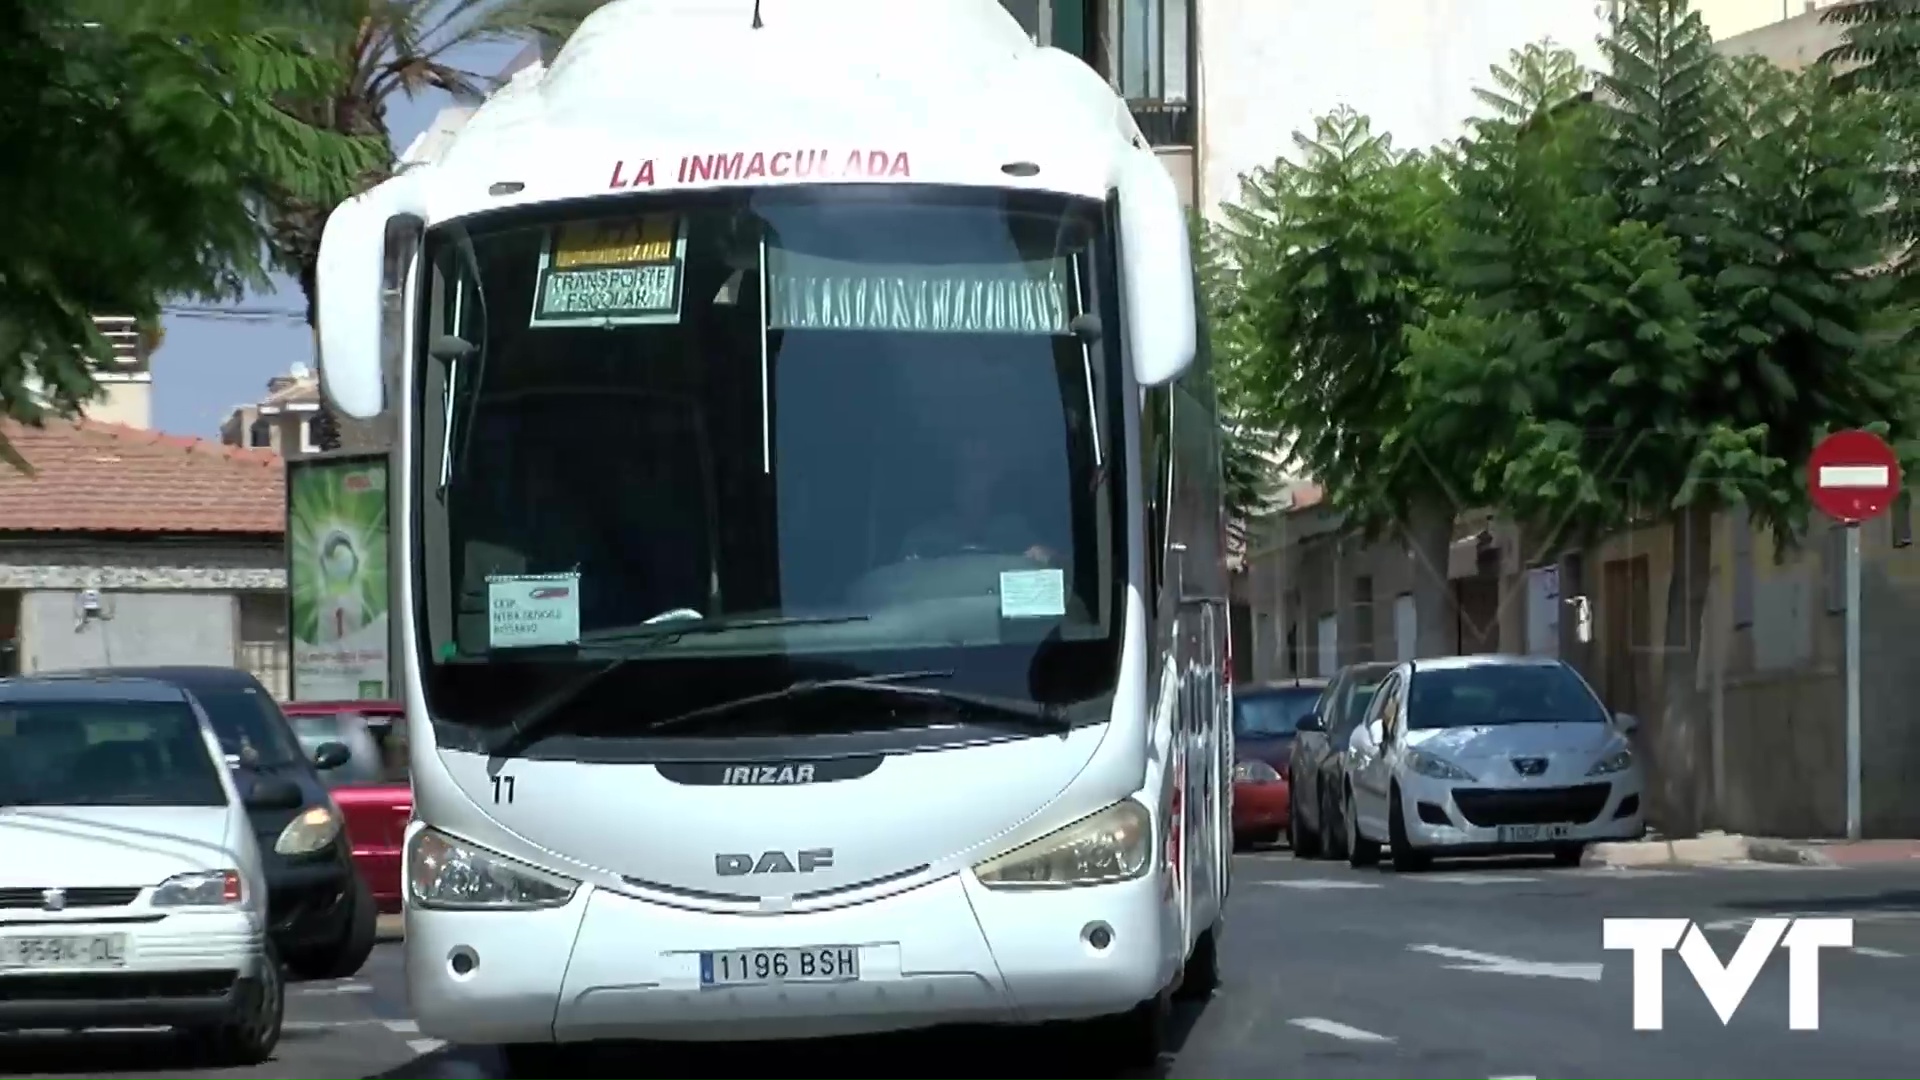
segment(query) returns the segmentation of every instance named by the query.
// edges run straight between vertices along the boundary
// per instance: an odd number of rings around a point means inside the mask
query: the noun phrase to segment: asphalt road
[[[1910,1076],[1919,1057],[1920,869],[1760,867],[1658,871],[1561,870],[1523,862],[1467,864],[1407,875],[1292,859],[1276,851],[1240,857],[1231,906],[1226,986],[1209,1005],[1180,1015],[1177,1049],[1157,1075],[1172,1077],[1445,1077],[1530,1078]],[[383,945],[356,980],[295,986],[289,1001],[289,1028],[276,1060],[260,1070],[192,1072],[163,1036],[94,1033],[78,1037],[0,1037],[0,1075],[474,1078],[498,1077],[498,1061],[488,1048],[444,1046],[422,1037],[407,1019],[399,945]],[[1666,914],[1702,923],[1722,959],[1730,956],[1754,916],[1852,915],[1856,948],[1824,954],[1821,1031],[1788,1031],[1785,956],[1770,958],[1740,1012],[1724,1027],[1677,958],[1666,959],[1666,1030],[1632,1031],[1631,959],[1601,948],[1601,919],[1609,916]],[[1086,1075],[1042,1033],[967,1032],[817,1043],[610,1049],[594,1073],[615,1076],[1024,1077]]]

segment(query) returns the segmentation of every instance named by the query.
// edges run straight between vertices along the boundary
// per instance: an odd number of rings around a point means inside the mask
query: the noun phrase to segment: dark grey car
[[[1350,665],[1340,670],[1322,696],[1323,709],[1300,719],[1287,768],[1292,802],[1289,830],[1292,849],[1297,858],[1343,857],[1344,831],[1340,814],[1345,748],[1375,690],[1396,665],[1392,662],[1373,662]]]

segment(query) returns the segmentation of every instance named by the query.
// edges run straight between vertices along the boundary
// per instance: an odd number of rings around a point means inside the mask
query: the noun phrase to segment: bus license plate
[[[700,954],[701,985],[708,988],[775,983],[808,983],[856,981],[859,977],[859,948],[851,946],[821,946],[805,948],[757,949],[704,952]]]
[[[1498,840],[1502,843],[1530,843],[1562,840],[1570,835],[1572,826],[1563,824],[1552,825],[1530,825],[1500,826],[1498,832]]]

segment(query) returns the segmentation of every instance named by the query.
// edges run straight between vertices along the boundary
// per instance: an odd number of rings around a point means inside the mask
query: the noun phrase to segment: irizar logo
[[[833,866],[834,850],[828,849],[801,849],[791,859],[784,851],[767,851],[756,857],[748,853],[720,853],[715,855],[716,874],[723,877],[769,874],[809,873]]]
[[[762,765],[739,765],[725,767],[722,776],[722,785],[779,785],[812,783],[815,779],[815,765],[810,763],[800,764]]]

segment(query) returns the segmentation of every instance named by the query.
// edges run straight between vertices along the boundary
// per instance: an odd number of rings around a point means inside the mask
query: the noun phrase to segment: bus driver
[[[1055,565],[1055,553],[1039,542],[1038,534],[1023,516],[996,503],[993,496],[1012,470],[1007,451],[985,431],[975,425],[960,436],[952,487],[953,501],[949,510],[910,531],[903,546],[903,558],[907,560],[971,554],[1021,554],[1037,563]]]

